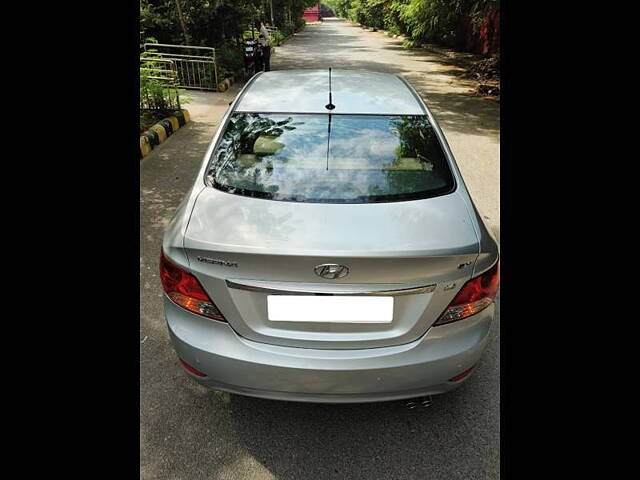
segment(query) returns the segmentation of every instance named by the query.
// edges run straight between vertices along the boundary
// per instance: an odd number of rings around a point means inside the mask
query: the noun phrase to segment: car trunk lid
[[[312,348],[369,348],[407,343],[423,335],[446,307],[461,285],[470,278],[478,252],[478,242],[462,198],[456,193],[428,199],[404,202],[361,204],[330,204],[285,202],[250,198],[206,188],[198,198],[184,240],[184,245],[192,270],[237,333],[249,339],[272,344]],[[269,295],[393,296],[393,320],[385,323],[270,321],[267,308]],[[340,278],[323,278],[316,273],[316,266],[334,264],[348,267],[348,274]]]

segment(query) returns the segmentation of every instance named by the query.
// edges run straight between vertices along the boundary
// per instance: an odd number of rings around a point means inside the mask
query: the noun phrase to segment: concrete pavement
[[[457,391],[434,398],[434,405],[426,410],[406,410],[401,402],[357,405],[312,405],[261,400],[208,391],[196,384],[182,372],[170,344],[163,317],[160,285],[157,271],[162,232],[191,183],[219,121],[239,87],[235,85],[225,93],[189,92],[192,122],[182,128],[141,162],[140,209],[141,220],[140,311],[141,478],[148,479],[401,479],[499,479],[499,307],[489,347],[471,379]],[[499,105],[488,100],[466,96],[467,84],[452,74],[443,58],[430,53],[401,50],[398,41],[339,21],[327,21],[319,25],[310,25],[278,49],[272,60],[272,68],[347,67],[399,72],[407,77],[429,103],[445,131],[468,186],[482,214],[489,218],[490,227],[499,234]]]

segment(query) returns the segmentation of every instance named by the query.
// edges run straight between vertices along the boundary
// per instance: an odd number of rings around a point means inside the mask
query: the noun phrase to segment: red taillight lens
[[[472,366],[472,367],[449,379],[448,381],[451,382],[456,382],[461,380],[466,377],[471,373],[475,366]]]
[[[182,307],[194,313],[208,317],[217,320],[227,322],[222,314],[211,300],[198,281],[194,276],[171,262],[165,257],[163,252],[161,252],[160,265],[160,277],[164,290],[172,301]]]
[[[487,307],[492,303],[496,296],[499,284],[499,261],[494,266],[481,275],[468,281],[457,294],[444,312],[434,325],[442,325],[463,319],[475,314]]]
[[[184,368],[188,371],[193,374],[201,377],[205,377],[207,375],[193,367],[186,362],[180,358],[179,359],[179,360]]]

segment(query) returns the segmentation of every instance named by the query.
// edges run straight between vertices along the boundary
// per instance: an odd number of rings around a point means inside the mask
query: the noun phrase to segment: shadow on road
[[[433,92],[422,95],[429,107],[433,112],[439,124],[447,133],[452,132],[464,135],[484,135],[497,136],[500,132],[500,122],[499,115],[496,115],[496,107],[491,100],[467,96]],[[408,79],[419,92],[423,89],[422,84],[428,84],[428,80],[415,75],[407,75]]]
[[[492,441],[477,443],[464,441],[470,430],[481,430],[483,424],[495,421],[488,408],[470,415],[467,406],[475,381],[471,378],[467,385],[447,395],[435,398],[433,406],[427,409],[408,410],[402,402],[356,405],[313,405],[255,399],[232,395],[229,407],[234,433],[245,450],[279,479],[320,478],[443,478],[453,479],[496,478],[499,474],[492,470],[497,452],[491,446]]]
[[[367,44],[358,27],[348,24],[341,20],[327,20],[321,25],[310,25],[281,48],[272,59],[273,70],[305,68],[328,68],[363,69],[403,75],[413,85],[434,112],[445,131],[464,135],[495,136],[499,134],[500,104],[492,100],[471,96],[468,92],[472,86],[459,78],[461,70],[455,61],[423,50],[410,50],[402,48],[402,42],[377,35]],[[348,31],[353,34],[335,34],[335,30]]]

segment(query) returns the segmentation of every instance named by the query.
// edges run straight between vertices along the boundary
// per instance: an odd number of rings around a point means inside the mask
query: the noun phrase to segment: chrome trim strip
[[[424,286],[400,289],[392,290],[371,290],[337,291],[315,290],[311,289],[299,290],[285,290],[260,287],[242,284],[228,280],[225,281],[228,288],[275,295],[319,295],[336,296],[340,295],[349,296],[396,296],[416,294],[430,293],[435,290],[437,284],[432,284]]]

